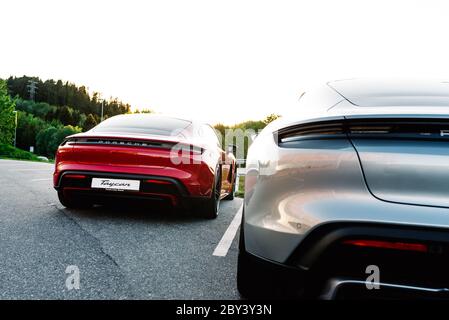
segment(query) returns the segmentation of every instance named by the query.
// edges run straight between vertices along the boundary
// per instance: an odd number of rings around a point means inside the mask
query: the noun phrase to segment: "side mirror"
[[[238,148],[236,145],[230,144],[228,146],[228,153],[236,154],[236,152]]]

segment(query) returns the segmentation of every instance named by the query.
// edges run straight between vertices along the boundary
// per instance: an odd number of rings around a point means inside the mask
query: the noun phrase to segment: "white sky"
[[[107,0],[38,0],[1,0],[0,5],[2,28],[0,59],[0,77],[27,75],[67,80],[79,85],[83,84],[107,97],[113,95],[140,108],[150,108],[159,112],[192,117],[213,123],[222,122],[230,124],[249,119],[260,119],[271,113],[290,113],[296,107],[299,94],[313,84],[342,78],[363,77],[415,77],[449,78],[449,3],[443,0],[369,1],[329,0],[292,1],[236,0],[162,0],[158,1],[138,0],[115,1]]]

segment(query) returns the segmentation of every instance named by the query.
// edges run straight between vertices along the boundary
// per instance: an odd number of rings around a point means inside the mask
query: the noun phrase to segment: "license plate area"
[[[92,178],[91,188],[96,189],[101,189],[111,191],[140,191],[140,181],[138,180],[119,179],[103,178]]]

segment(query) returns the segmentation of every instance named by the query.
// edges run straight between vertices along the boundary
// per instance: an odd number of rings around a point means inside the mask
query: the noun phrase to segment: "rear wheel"
[[[205,202],[204,202],[199,206],[196,209],[202,217],[209,219],[213,219],[217,218],[219,210],[219,206],[221,193],[221,177],[219,167],[216,172],[214,186],[212,192],[212,196]]]
[[[61,204],[66,207],[72,209],[84,209],[89,208],[93,206],[93,203],[82,198],[71,195],[69,195],[65,194],[63,190],[59,190],[58,193],[58,197]]]

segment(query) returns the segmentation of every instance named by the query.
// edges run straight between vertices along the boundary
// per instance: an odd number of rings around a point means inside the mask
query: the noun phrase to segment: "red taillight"
[[[168,181],[160,180],[151,179],[149,180],[145,180],[146,183],[157,184],[169,185],[172,183]]]
[[[84,175],[68,174],[63,176],[65,177],[63,178],[76,179],[84,179],[87,177]]]
[[[407,251],[428,252],[428,246],[423,244],[414,243],[394,242],[389,241],[369,240],[345,240],[342,244],[352,245],[362,247],[378,248],[387,249],[391,249]]]

